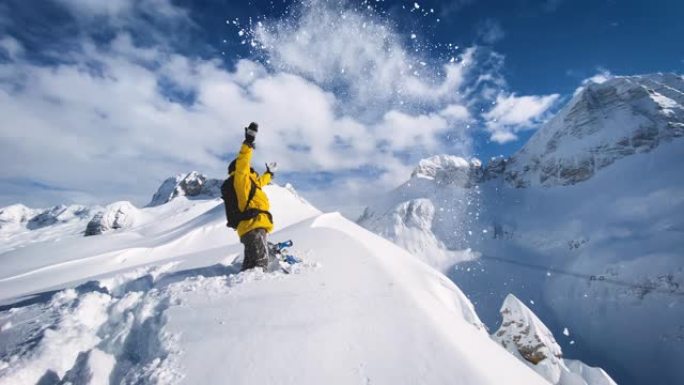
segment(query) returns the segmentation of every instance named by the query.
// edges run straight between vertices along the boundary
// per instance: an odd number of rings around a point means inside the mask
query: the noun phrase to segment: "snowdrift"
[[[272,240],[294,239],[296,255],[304,260],[291,274],[254,272],[240,273],[236,260],[243,250],[236,236],[226,228],[222,204],[218,199],[191,199],[179,194],[168,202],[140,209],[130,227],[89,237],[71,231],[42,241],[30,242],[0,255],[0,384],[73,383],[83,384],[124,383],[149,384],[322,384],[372,383],[377,384],[549,384],[490,338],[467,298],[450,280],[400,248],[334,213],[322,214],[289,189],[271,185],[267,189],[277,227]]]

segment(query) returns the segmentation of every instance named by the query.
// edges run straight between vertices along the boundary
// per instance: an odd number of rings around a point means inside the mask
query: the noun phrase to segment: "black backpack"
[[[226,180],[225,180],[221,187],[222,198],[224,202],[228,227],[236,229],[241,221],[252,219],[261,213],[266,214],[272,223],[272,215],[267,211],[248,207],[255,194],[258,187],[256,185],[250,178],[251,186],[247,201],[245,206],[246,210],[241,212],[238,207],[238,202],[236,192],[234,186],[234,176],[232,175]]]

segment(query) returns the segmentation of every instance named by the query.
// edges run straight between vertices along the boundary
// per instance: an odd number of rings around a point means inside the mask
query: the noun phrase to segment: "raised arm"
[[[238,208],[242,211],[246,210],[247,201],[251,187],[250,174],[250,167],[255,137],[258,131],[258,125],[253,122],[245,129],[245,139],[242,144],[235,163],[234,186],[236,193],[238,204]]]

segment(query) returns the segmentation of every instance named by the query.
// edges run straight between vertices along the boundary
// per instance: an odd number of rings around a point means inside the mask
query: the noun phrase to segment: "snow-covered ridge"
[[[0,208],[0,238],[6,241],[5,248],[0,248],[0,252],[21,245],[25,239],[31,238],[26,232],[40,231],[41,236],[33,236],[34,240],[46,240],[58,235],[73,234],[97,235],[115,230],[127,229],[145,223],[146,214],[127,200],[113,203],[107,206],[59,205],[47,209],[31,208],[21,204],[17,204]],[[148,207],[160,206],[180,197],[191,199],[208,200],[214,199],[220,196],[220,187],[223,181],[218,179],[212,179],[196,171],[167,178],[158,189]],[[55,230],[56,227],[68,227],[70,231]]]
[[[509,159],[492,161],[486,170],[486,178],[502,176],[515,187],[535,185],[572,185],[589,179],[597,172],[624,157],[653,150],[661,144],[684,136],[684,77],[673,74],[652,74],[650,75],[617,77],[600,84],[588,84],[553,118],[536,132],[524,147]]]
[[[242,245],[226,225],[221,200],[175,199],[162,205],[140,209],[154,220],[99,237],[66,237],[46,242],[37,242],[0,255],[3,262],[0,277],[0,385],[54,383],[221,384],[227,379],[244,384],[290,384],[411,383],[452,384],[455,377],[471,385],[549,385],[546,381],[491,340],[468,299],[455,284],[402,249],[334,213],[324,214],[307,204],[288,188],[266,186],[276,226],[271,240],[295,240],[292,252],[305,261],[290,274],[253,271],[238,274]],[[111,213],[118,212],[126,203],[113,204]]]
[[[35,230],[54,225],[67,223],[76,220],[81,220],[90,216],[93,208],[80,205],[60,205],[52,207],[48,209],[32,209],[20,204],[10,206],[0,209],[0,228],[11,227],[25,227],[30,230]]]

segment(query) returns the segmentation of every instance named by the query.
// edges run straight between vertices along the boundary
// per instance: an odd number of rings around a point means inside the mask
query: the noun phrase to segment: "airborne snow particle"
[[[414,2],[414,8],[416,9],[420,9],[420,5],[416,2]]]
[[[566,326],[563,330],[563,335],[568,336],[570,335],[569,331],[567,327]]]
[[[571,342],[570,340],[570,345],[574,345],[575,343],[575,342],[573,339]]]
[[[413,33],[410,35],[411,39],[416,39],[417,37],[415,33]]]

